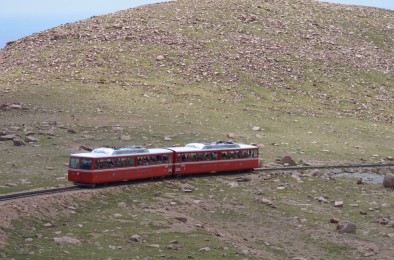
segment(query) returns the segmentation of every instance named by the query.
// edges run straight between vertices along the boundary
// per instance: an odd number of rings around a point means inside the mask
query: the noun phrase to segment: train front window
[[[71,158],[70,161],[69,167],[74,169],[78,168],[79,162],[79,158]]]
[[[91,160],[87,159],[82,159],[81,161],[80,168],[83,169],[91,169]]]

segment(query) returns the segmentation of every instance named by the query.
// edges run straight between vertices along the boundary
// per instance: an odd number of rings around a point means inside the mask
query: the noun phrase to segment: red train
[[[147,149],[143,147],[135,146],[129,146],[114,148],[99,148],[87,153],[70,154],[70,158],[68,174],[68,180],[78,185],[93,185],[103,183],[107,183],[174,175],[181,175],[249,170],[259,167],[259,151],[257,146],[233,143],[231,142],[214,142],[210,143],[192,143],[188,144],[184,147],[176,147]]]

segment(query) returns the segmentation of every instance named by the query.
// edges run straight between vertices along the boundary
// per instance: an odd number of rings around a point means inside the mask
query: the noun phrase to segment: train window
[[[114,166],[112,159],[107,159],[107,167],[109,168],[113,168]]]
[[[158,163],[157,160],[157,156],[151,156],[150,159],[151,164],[157,164]]]
[[[216,152],[212,152],[212,160],[217,160],[218,158],[218,153]]]
[[[70,163],[69,167],[72,168],[78,168],[79,163],[79,159],[77,158],[72,158],[70,159]]]
[[[221,159],[224,160],[228,159],[227,152],[221,152]]]
[[[96,160],[94,162],[94,169],[98,169],[99,167],[99,162],[100,161]]]
[[[121,159],[117,158],[112,160],[114,167],[121,167],[120,160]]]
[[[168,163],[169,161],[168,160],[168,156],[164,155],[162,157],[163,163]]]
[[[205,153],[204,156],[204,160],[210,160],[211,158],[211,153]]]
[[[100,159],[102,160],[99,160],[99,168],[104,169],[102,168],[106,168],[106,161],[104,159]]]
[[[145,165],[149,165],[150,164],[150,160],[149,156],[145,156],[143,159],[143,164]]]
[[[240,151],[235,151],[234,154],[234,158],[237,159],[241,157],[240,155]]]
[[[182,157],[182,162],[186,162],[189,161],[189,154],[183,154]]]
[[[232,159],[234,156],[234,152],[233,151],[229,151],[228,154],[228,159]]]
[[[197,159],[198,161],[202,161],[203,159],[203,153],[197,153]]]
[[[91,169],[91,160],[89,159],[82,159],[81,161],[80,168],[83,169]]]
[[[243,151],[242,157],[245,158],[249,157],[248,156],[248,155],[247,151]]]
[[[258,156],[258,151],[256,150],[252,150],[252,156],[253,158],[257,158]]]
[[[197,159],[197,157],[195,153],[191,153],[190,155],[189,153],[189,160],[192,161],[196,161]]]
[[[182,155],[178,154],[177,153],[176,162],[181,162],[181,156]]]

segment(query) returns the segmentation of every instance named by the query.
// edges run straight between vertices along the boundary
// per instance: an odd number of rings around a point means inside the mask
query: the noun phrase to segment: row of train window
[[[166,155],[154,155],[152,156],[142,156],[125,158],[97,159],[93,161],[93,165],[94,169],[117,168],[133,166],[140,165],[146,165],[167,164],[172,162],[172,158]],[[244,158],[258,158],[258,150],[244,150],[242,151],[234,151],[214,152],[194,153],[190,153],[178,154],[176,160],[178,162],[208,161],[211,160],[224,160]],[[70,168],[91,169],[92,167],[92,160],[88,159],[70,158]]]
[[[232,151],[216,152],[194,153],[190,153],[178,154],[176,160],[178,162],[202,161],[217,160],[239,159],[242,158],[257,158],[258,156],[258,151],[256,150],[245,150],[241,151]]]
[[[167,164],[172,162],[171,157],[164,155],[156,155],[152,156],[145,156],[125,158],[97,159],[92,162],[92,159],[88,159],[70,158],[70,168],[91,169],[93,164],[94,169],[117,168],[134,166],[139,165],[146,165]]]

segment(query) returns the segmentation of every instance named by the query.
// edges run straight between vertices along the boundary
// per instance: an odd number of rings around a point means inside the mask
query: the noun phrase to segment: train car
[[[259,151],[257,146],[248,145],[229,142],[212,142],[210,143],[192,143],[188,144],[184,147],[177,147],[167,148],[174,151],[173,159],[174,165],[174,175],[180,175],[188,174],[209,173],[251,170],[259,167]]]
[[[68,180],[77,184],[94,184],[115,182],[155,177],[164,176],[173,174],[173,151],[166,149],[147,149],[143,147],[133,146],[125,146],[127,147],[109,148],[102,148],[94,149],[92,152],[71,154],[70,158],[68,174]]]

